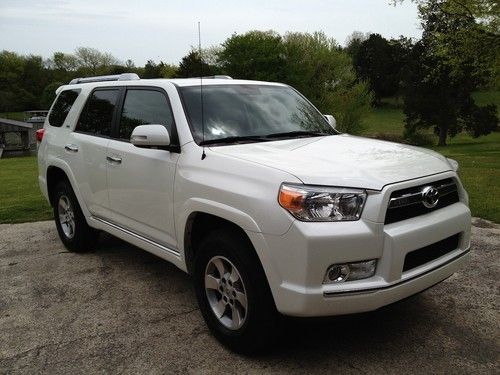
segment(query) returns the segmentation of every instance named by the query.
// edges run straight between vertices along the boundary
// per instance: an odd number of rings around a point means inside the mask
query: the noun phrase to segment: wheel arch
[[[193,274],[194,262],[196,254],[197,248],[201,240],[210,232],[217,229],[226,229],[229,231],[233,231],[241,235],[252,247],[254,249],[255,255],[260,261],[259,257],[252,242],[245,231],[242,227],[226,218],[202,211],[193,211],[188,217],[185,224],[184,234],[183,238],[184,256],[188,273]]]
[[[68,165],[64,162],[59,159],[52,159],[48,164],[46,171],[46,177],[47,191],[49,199],[51,206],[54,204],[53,199],[53,190],[57,183],[62,179],[66,179],[70,185],[78,201],[78,203],[87,221],[90,214],[81,195],[75,180],[74,176],[71,171]]]

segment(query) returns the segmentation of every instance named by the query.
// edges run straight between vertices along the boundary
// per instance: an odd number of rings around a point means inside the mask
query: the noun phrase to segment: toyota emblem
[[[422,201],[423,205],[427,208],[433,208],[438,204],[439,198],[439,191],[435,188],[431,186],[426,186],[422,191]]]

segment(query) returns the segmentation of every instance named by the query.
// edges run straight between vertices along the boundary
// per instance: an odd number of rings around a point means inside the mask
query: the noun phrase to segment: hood
[[[395,143],[342,134],[324,137],[304,138],[268,142],[212,147],[212,151],[282,170],[294,175],[306,184],[364,188],[368,189],[381,190],[385,185],[452,170],[446,158],[435,152],[426,149]]]

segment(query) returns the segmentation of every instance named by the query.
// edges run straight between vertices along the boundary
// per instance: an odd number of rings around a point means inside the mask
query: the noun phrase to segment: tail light
[[[38,129],[36,132],[36,138],[37,142],[41,142],[42,141],[45,129],[41,128],[43,129]]]

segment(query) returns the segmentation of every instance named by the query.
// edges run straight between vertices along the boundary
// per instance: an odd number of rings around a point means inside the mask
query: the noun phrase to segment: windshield
[[[279,138],[286,138],[338,134],[330,126],[324,117],[305,99],[292,88],[281,86],[255,85],[209,85],[203,86],[203,103],[204,137],[205,143],[217,143],[216,140],[240,141],[245,138],[251,142],[267,140]],[[179,87],[195,142],[199,144],[202,140],[202,118],[200,86]]]

